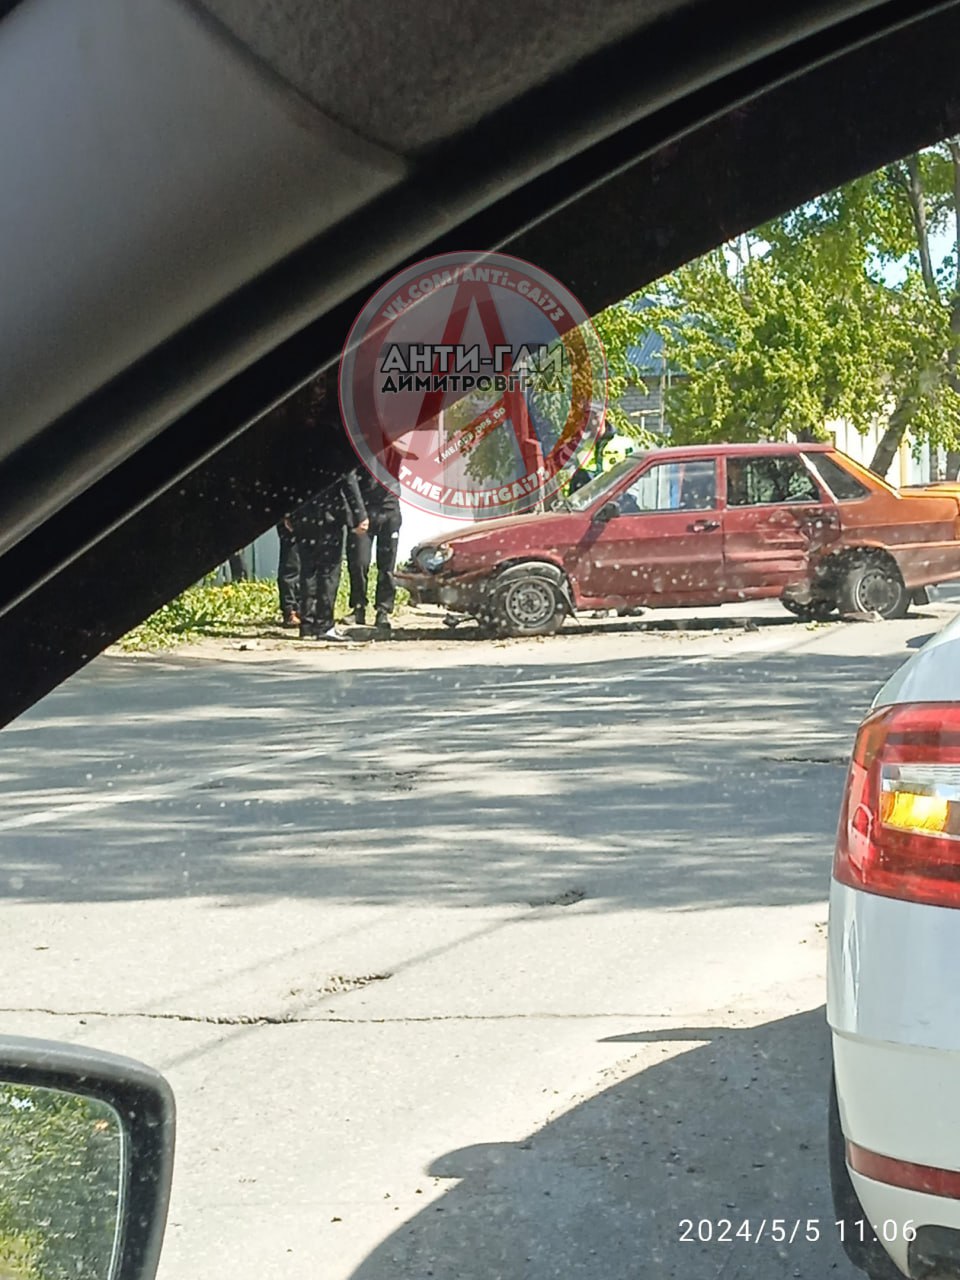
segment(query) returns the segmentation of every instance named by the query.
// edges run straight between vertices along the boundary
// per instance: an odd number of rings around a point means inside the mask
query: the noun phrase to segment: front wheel
[[[827,621],[836,609],[836,603],[831,600],[822,599],[801,603],[787,597],[781,597],[781,603],[787,610],[803,621]]]
[[[878,559],[865,559],[856,562],[846,571],[840,583],[839,602],[840,613],[878,614],[885,619],[895,619],[904,617],[910,605],[910,596],[896,567]]]
[[[561,627],[566,611],[566,603],[556,582],[545,576],[531,572],[512,577],[497,587],[494,597],[494,615],[497,627],[501,634],[515,636],[533,636],[553,634]]]

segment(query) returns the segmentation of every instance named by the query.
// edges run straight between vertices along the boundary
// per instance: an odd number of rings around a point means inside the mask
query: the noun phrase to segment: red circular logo
[[[374,478],[424,512],[473,520],[501,516],[536,507],[562,487],[577,458],[595,443],[606,409],[606,363],[600,338],[584,308],[563,285],[533,265],[507,255],[461,252],[437,256],[405,269],[376,291],[355,321],[341,359],[339,384],[342,419],[357,453]]]

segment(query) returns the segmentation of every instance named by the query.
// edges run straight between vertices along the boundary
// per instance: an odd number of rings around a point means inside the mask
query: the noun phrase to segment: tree
[[[654,286],[641,320],[662,335],[668,360],[679,374],[667,395],[672,438],[680,442],[824,437],[827,421],[844,417],[863,433],[878,421],[887,423],[872,466],[884,474],[909,428],[915,441],[956,450],[960,445],[960,253],[960,141],[951,140],[834,190],[678,270]],[[951,228],[955,251],[938,264],[931,251],[931,235]],[[616,358],[617,339],[606,342]]]

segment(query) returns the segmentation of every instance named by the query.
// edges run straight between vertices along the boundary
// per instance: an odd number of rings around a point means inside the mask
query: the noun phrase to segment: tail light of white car
[[[953,703],[897,704],[877,711],[861,725],[850,765],[840,819],[833,874],[838,882],[869,893],[937,906],[960,907],[960,705]]]

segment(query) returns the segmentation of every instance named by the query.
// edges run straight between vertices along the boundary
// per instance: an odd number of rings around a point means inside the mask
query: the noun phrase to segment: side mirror
[[[621,514],[621,509],[619,503],[614,500],[609,500],[599,509],[594,518],[596,523],[604,524]]]
[[[154,1280],[164,1233],[173,1162],[175,1110],[172,1092],[161,1075],[133,1060],[61,1043],[0,1036],[0,1277],[4,1280],[68,1280],[80,1276],[94,1280]]]

